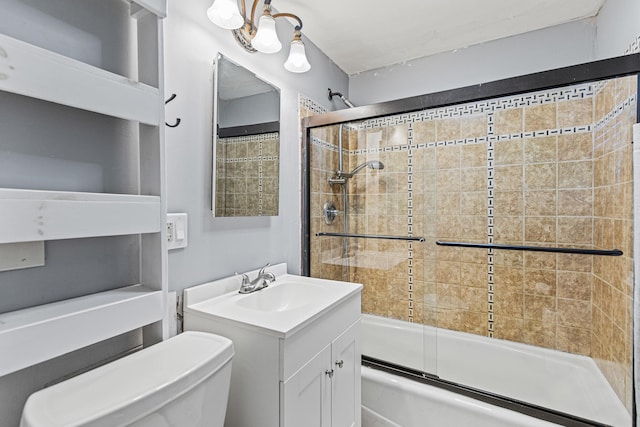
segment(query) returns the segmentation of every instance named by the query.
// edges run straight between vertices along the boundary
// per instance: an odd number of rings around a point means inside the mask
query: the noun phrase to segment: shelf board
[[[155,233],[160,231],[162,220],[160,198],[156,196],[149,196],[91,193],[29,190],[7,189],[0,189],[0,244],[10,243],[135,234]]]
[[[165,18],[167,15],[167,0],[128,0],[132,3],[135,3],[161,18]]]
[[[121,334],[161,320],[163,315],[162,291],[152,291],[140,284],[127,287],[30,308],[0,315],[0,348],[4,349],[0,354],[0,376],[19,370]]]
[[[72,107],[156,126],[161,122],[163,103],[158,89],[44,49],[4,35],[0,35],[0,90],[60,104]]]

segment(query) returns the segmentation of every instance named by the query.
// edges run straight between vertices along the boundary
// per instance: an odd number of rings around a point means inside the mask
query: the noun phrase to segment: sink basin
[[[263,289],[249,294],[242,294],[238,292],[241,280],[240,276],[236,275],[186,289],[184,293],[184,307],[185,317],[193,324],[198,322],[224,324],[230,327],[239,327],[256,331],[260,333],[284,338],[294,334],[327,312],[350,303],[359,310],[362,285],[358,284],[286,274],[286,264],[279,264],[266,269],[276,275],[276,280]],[[251,280],[257,276],[258,270],[247,272]]]
[[[310,284],[284,283],[280,285],[268,287],[244,296],[236,301],[236,305],[249,309],[268,312],[283,312],[298,309],[309,305],[316,301],[325,297],[325,293],[322,287]]]

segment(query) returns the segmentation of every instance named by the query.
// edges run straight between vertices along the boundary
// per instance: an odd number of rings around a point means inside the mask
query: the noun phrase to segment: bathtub
[[[364,355],[438,375],[442,379],[498,394],[617,427],[631,427],[631,417],[592,359],[582,356],[506,341],[384,318],[365,314],[362,321]],[[461,425],[514,426],[542,426],[551,424],[446,391],[372,369],[363,367],[362,391],[364,427]],[[442,414],[442,420],[428,421],[433,413]],[[453,414],[465,418],[454,422],[449,417]],[[477,424],[484,417],[492,418],[486,424]],[[520,424],[510,418],[518,416]]]
[[[423,384],[367,367],[362,367],[362,427],[432,427],[455,426],[492,427],[549,427],[557,425],[495,406],[435,387]]]

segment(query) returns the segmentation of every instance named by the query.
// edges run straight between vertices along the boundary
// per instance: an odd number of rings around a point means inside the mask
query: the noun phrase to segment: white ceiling
[[[394,0],[390,1],[370,0],[273,0],[272,6],[279,11],[297,14],[303,21],[302,33],[327,55],[345,72],[350,75],[442,52],[463,48],[467,46],[531,31],[597,15],[605,0]],[[284,35],[280,36],[284,45]]]

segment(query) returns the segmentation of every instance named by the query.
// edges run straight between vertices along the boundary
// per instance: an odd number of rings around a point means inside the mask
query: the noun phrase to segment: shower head
[[[378,170],[384,169],[384,165],[381,161],[377,160],[371,160],[361,164],[352,170],[348,175],[350,177],[354,175],[363,169],[367,167],[371,169]]]
[[[373,160],[368,162],[367,162],[369,167],[372,169],[379,170],[380,170],[384,169],[385,166],[384,165],[381,161],[377,160]]]

